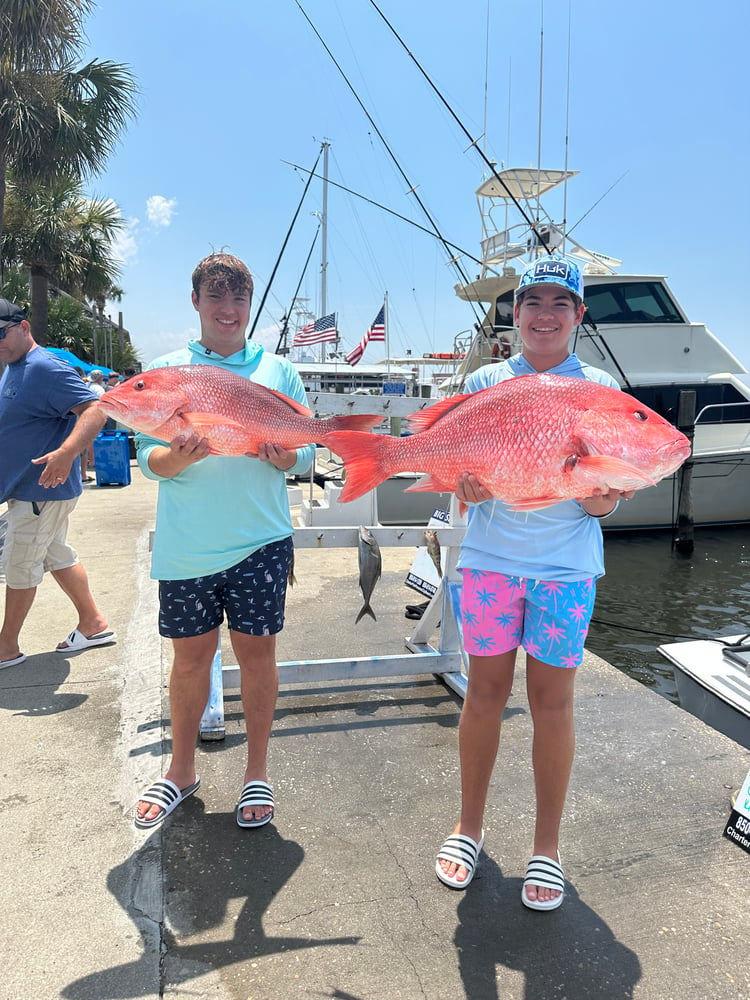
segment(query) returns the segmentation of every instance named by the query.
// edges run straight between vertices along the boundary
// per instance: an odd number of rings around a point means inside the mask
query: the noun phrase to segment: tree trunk
[[[46,346],[48,342],[48,325],[49,305],[48,301],[49,279],[46,270],[38,265],[30,267],[31,281],[31,330],[34,340],[41,346]]]
[[[6,187],[7,163],[4,151],[0,149],[0,247],[2,244],[2,239],[4,228],[4,211]],[[4,265],[1,253],[0,256],[0,291],[4,286]]]

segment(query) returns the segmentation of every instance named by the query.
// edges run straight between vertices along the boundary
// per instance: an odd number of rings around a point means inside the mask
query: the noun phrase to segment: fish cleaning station
[[[303,684],[324,681],[358,680],[420,675],[437,675],[461,697],[465,696],[467,659],[463,649],[460,621],[460,581],[455,568],[465,527],[458,525],[441,529],[439,535],[440,545],[448,548],[437,591],[430,600],[412,635],[405,638],[406,654],[378,655],[370,657],[288,661],[278,663],[280,684]],[[210,696],[200,726],[201,740],[221,740],[225,736],[224,691],[240,689],[239,666],[223,664],[221,640],[212,664]],[[297,527],[294,532],[295,549],[357,548],[359,529],[351,527]],[[424,529],[412,527],[393,527],[374,525],[369,530],[380,548],[424,545]],[[439,627],[440,634],[437,646],[431,643],[430,638]]]

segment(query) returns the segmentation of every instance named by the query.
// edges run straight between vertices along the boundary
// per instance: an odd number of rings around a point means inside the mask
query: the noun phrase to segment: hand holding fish
[[[629,500],[634,494],[635,490],[621,490],[611,489],[601,494],[586,498],[578,499],[585,512],[594,517],[604,517],[611,513],[616,507],[620,500]]]
[[[460,475],[456,485],[455,494],[458,500],[463,504],[475,504],[480,503],[492,498],[493,494],[483,486],[481,482],[471,473],[466,472]]]
[[[287,471],[294,465],[297,460],[297,454],[296,450],[289,450],[280,445],[269,442],[265,443],[258,442],[258,458],[262,461],[269,461],[273,466],[281,471]]]
[[[149,466],[153,472],[164,478],[173,478],[189,466],[205,458],[211,451],[210,443],[206,438],[192,431],[179,431],[168,445],[155,447],[149,456]]]

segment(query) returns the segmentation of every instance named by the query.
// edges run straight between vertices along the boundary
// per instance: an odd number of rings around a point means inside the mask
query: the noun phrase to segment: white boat
[[[750,749],[750,656],[750,634],[707,640],[694,640],[661,645],[657,648],[673,665],[679,700],[681,707],[746,748]]]
[[[442,386],[443,392],[460,392],[464,377],[475,368],[518,352],[522,347],[513,323],[513,297],[521,272],[533,258],[553,250],[577,261],[585,275],[587,313],[582,324],[574,333],[571,347],[582,360],[610,373],[622,388],[689,433],[691,400],[696,400],[693,456],[684,469],[651,488],[641,490],[602,524],[607,530],[673,528],[681,510],[687,512],[695,525],[750,524],[750,386],[743,381],[748,369],[701,323],[691,322],[661,275],[617,274],[620,260],[589,250],[567,237],[543,208],[541,198],[576,175],[574,171],[525,169],[504,169],[479,187],[476,193],[482,219],[482,267],[476,281],[455,287],[459,298],[487,305],[486,315],[456,375]],[[507,224],[508,217],[521,206],[527,218],[512,227]]]

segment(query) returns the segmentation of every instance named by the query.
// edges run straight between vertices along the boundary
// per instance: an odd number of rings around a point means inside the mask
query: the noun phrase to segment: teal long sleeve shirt
[[[262,546],[292,536],[293,532],[286,487],[286,474],[267,462],[248,457],[208,456],[171,478],[160,477],[149,469],[148,460],[153,448],[166,443],[139,432],[136,436],[138,464],[144,475],[159,482],[156,522],[152,554],[151,577],[158,580],[183,580],[218,573],[237,564]],[[258,344],[247,342],[243,350],[226,358],[207,351],[195,339],[185,348],[156,359],[149,365],[149,369],[186,364],[215,365],[266,386],[307,405],[305,391],[297,370],[286,359],[267,352]],[[297,461],[288,472],[302,474],[309,470],[316,448],[313,443],[297,450]]]

